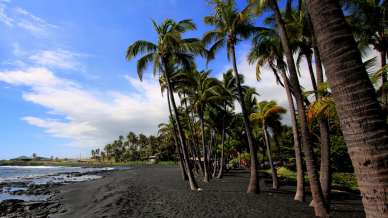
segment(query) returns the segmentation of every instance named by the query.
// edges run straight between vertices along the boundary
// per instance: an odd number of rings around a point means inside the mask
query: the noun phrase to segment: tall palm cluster
[[[147,136],[143,134],[138,134],[138,135],[133,132],[129,132],[126,137],[121,136],[116,140],[111,143],[107,144],[101,149],[97,148],[91,150],[91,158],[98,161],[117,162],[124,162],[146,160],[151,156],[157,155],[160,160],[173,160],[175,157],[175,145],[170,133],[169,132],[169,126],[161,125],[159,127],[159,134],[156,136],[151,135]]]
[[[330,212],[331,170],[330,142],[333,125],[341,129],[358,181],[367,217],[387,217],[388,211],[388,145],[387,118],[382,109],[386,104],[386,70],[385,66],[387,53],[386,36],[386,1],[371,1],[365,0],[343,1],[322,0],[286,1],[283,8],[274,0],[249,0],[241,10],[233,0],[213,0],[208,2],[214,11],[202,20],[213,29],[205,33],[201,39],[184,37],[185,32],[196,30],[196,25],[190,20],[175,21],[168,18],[160,24],[152,22],[158,38],[153,42],[140,40],[132,43],[127,50],[126,58],[129,62],[137,56],[137,72],[141,80],[147,66],[152,66],[153,72],[159,79],[162,92],[167,92],[167,100],[170,113],[169,122],[163,125],[163,131],[168,131],[174,142],[184,178],[188,180],[191,190],[198,190],[197,178],[202,177],[204,182],[208,182],[213,178],[221,178],[231,154],[230,141],[236,141],[250,153],[249,160],[250,178],[247,193],[259,193],[258,152],[265,151],[271,172],[274,190],[279,187],[271,143],[282,133],[281,115],[287,111],[272,101],[259,101],[254,87],[246,87],[237,65],[239,61],[236,55],[236,46],[243,41],[251,41],[251,48],[246,58],[249,63],[256,66],[256,77],[259,81],[264,67],[269,67],[279,85],[284,88],[292,127],[294,158],[297,172],[297,184],[295,200],[304,201],[305,197],[304,173],[307,173],[312,199],[311,204],[317,217],[328,217]],[[207,63],[215,59],[220,49],[224,49],[232,69],[224,73],[222,79],[213,78],[206,65],[203,71],[196,63],[197,57],[203,57]],[[374,87],[361,57],[366,48],[373,48],[381,54],[382,68],[375,73],[381,80]],[[313,90],[305,90],[300,83],[300,75],[306,75],[310,78]],[[256,25],[256,20],[265,17],[263,27]],[[301,69],[301,63],[307,63],[307,70]],[[235,142],[234,151],[240,151]],[[320,152],[315,152],[317,146]]]

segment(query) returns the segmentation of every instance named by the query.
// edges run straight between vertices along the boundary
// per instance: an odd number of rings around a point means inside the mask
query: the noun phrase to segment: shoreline
[[[6,216],[7,217],[47,217],[51,214],[66,211],[60,206],[62,206],[56,198],[56,194],[59,194],[57,188],[61,186],[99,179],[103,178],[104,174],[109,171],[115,170],[114,168],[110,169],[106,168],[99,168],[99,170],[93,171],[93,169],[89,167],[78,167],[84,170],[83,172],[59,172],[40,175],[32,175],[27,177],[15,178],[9,178],[0,182],[0,217]],[[20,166],[15,166],[16,168]]]

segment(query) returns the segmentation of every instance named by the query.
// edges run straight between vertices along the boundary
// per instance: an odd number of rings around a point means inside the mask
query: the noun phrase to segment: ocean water
[[[112,170],[114,168],[90,168],[76,167],[54,166],[0,166],[0,202],[9,199],[18,199],[26,201],[45,201],[51,196],[47,195],[15,195],[14,192],[26,190],[32,185],[42,185],[50,183],[61,184],[92,180],[101,178],[101,175],[93,175],[93,172]],[[81,175],[74,174],[75,173],[81,173]],[[82,175],[84,173],[89,173],[86,175]]]
[[[0,166],[0,183],[5,182],[21,182],[33,180],[36,180],[43,177],[50,177],[57,178],[54,176],[60,174],[81,173],[93,172],[100,171],[111,170],[114,168],[92,168],[76,167],[54,166]]]

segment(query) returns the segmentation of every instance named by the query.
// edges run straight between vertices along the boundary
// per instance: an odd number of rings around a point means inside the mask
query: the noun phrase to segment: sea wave
[[[58,169],[65,168],[65,166],[15,166],[11,165],[9,166],[0,166],[0,170],[1,168],[12,169]],[[82,168],[80,167],[71,167],[75,169],[78,168]]]

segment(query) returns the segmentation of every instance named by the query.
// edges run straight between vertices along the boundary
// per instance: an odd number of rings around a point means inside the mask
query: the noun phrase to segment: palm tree
[[[290,42],[284,21],[276,0],[251,0],[251,3],[256,3],[254,8],[257,14],[261,14],[264,8],[269,7],[274,12],[279,36],[286,59],[288,68],[290,75],[290,82],[296,102],[298,113],[300,120],[302,141],[304,152],[306,159],[307,170],[309,178],[312,195],[314,203],[315,216],[324,217],[328,216],[328,211],[327,206],[324,200],[314,157],[313,148],[311,144],[311,138],[308,127],[307,119],[304,102],[304,98],[302,94],[294,59],[290,45]]]
[[[202,142],[203,155],[204,163],[204,182],[209,182],[209,167],[208,150],[205,144],[205,132],[204,113],[206,109],[209,104],[215,101],[220,100],[220,97],[217,92],[220,87],[219,81],[213,78],[209,78],[209,71],[203,71],[201,72],[196,72],[192,78],[193,82],[192,90],[184,100],[189,101],[193,111],[197,113],[199,118],[201,128]]]
[[[388,197],[388,175],[387,171],[388,167],[387,163],[388,157],[388,135],[386,122],[373,87],[368,77],[366,70],[362,63],[361,56],[354,39],[350,28],[346,22],[344,15],[338,2],[325,0],[321,1],[315,1],[307,0],[306,3],[311,18],[328,81],[331,87],[342,130],[355,171],[358,180],[358,184],[363,197],[364,209],[367,217],[388,217]]]
[[[137,137],[135,133],[133,132],[129,132],[127,136],[127,139],[129,143],[132,147],[136,145],[135,144],[137,143]]]
[[[388,7],[388,1],[384,0],[348,0],[344,2],[351,7],[346,7],[349,9],[350,15],[347,20],[348,20],[352,27],[354,35],[360,46],[358,47],[368,47],[369,44],[376,50],[380,53],[381,67],[384,67],[387,63],[386,61],[388,53],[388,44],[387,25],[388,15],[387,11]],[[381,101],[383,105],[387,104],[387,89],[386,85],[387,81],[387,76],[385,72],[381,74],[381,85],[380,90],[381,96]]]
[[[259,192],[259,186],[257,178],[257,158],[256,149],[253,143],[251,129],[247,112],[246,111],[240,79],[237,67],[237,63],[235,51],[235,46],[238,41],[249,38],[257,29],[251,22],[248,8],[241,11],[237,11],[234,0],[213,0],[212,2],[214,6],[214,14],[204,18],[205,23],[215,27],[215,29],[206,33],[203,38],[203,42],[206,44],[212,44],[209,50],[209,57],[210,59],[214,57],[216,51],[226,45],[228,58],[231,58],[236,81],[238,96],[238,100],[241,106],[248,143],[250,151],[251,160],[250,175],[250,179],[247,191],[249,193],[255,193]]]
[[[248,55],[248,62],[252,64],[256,63],[256,76],[258,81],[260,81],[261,75],[261,68],[266,64],[268,64],[272,70],[278,82],[279,83],[284,86],[288,102],[293,134],[294,149],[297,174],[297,185],[294,200],[300,201],[304,201],[305,197],[304,182],[304,171],[301,150],[301,145],[299,139],[299,131],[298,129],[294,102],[288,76],[286,74],[287,66],[283,59],[283,52],[279,36],[274,30],[269,29],[269,30],[262,31],[253,37],[253,45]]]
[[[280,119],[280,114],[282,114],[286,113],[286,111],[283,107],[276,105],[278,104],[274,101],[266,102],[268,101],[263,101],[256,104],[256,110],[254,113],[250,114],[250,117],[251,121],[256,122],[261,126],[263,132],[265,145],[266,145],[267,153],[268,158],[272,173],[273,187],[273,189],[278,189],[279,187],[276,169],[275,169],[273,164],[270,146],[269,138],[267,128],[268,128],[271,121],[278,120]]]
[[[183,180],[187,180],[188,178],[186,170],[184,166],[185,166],[181,147],[179,144],[178,139],[176,126],[174,120],[173,113],[171,107],[171,103],[170,96],[171,95],[167,94],[167,100],[169,112],[169,119],[172,126],[172,129],[171,129],[173,137],[176,147],[176,151],[178,155],[180,168],[181,168],[182,178]],[[165,78],[164,78],[162,74],[159,78],[159,82],[161,90],[162,96],[164,92],[165,91],[167,90],[167,86]],[[175,74],[176,76],[176,72],[174,70],[174,75],[172,75],[173,78]]]
[[[212,169],[212,178],[215,178],[218,170],[220,161],[218,160],[219,158],[219,154],[218,156],[219,151],[218,146],[218,135],[221,135],[221,139],[223,137],[222,134],[223,125],[225,125],[225,119],[224,111],[221,109],[222,105],[222,97],[220,97],[221,101],[220,102],[216,102],[208,105],[206,109],[204,119],[210,133],[210,142],[208,143],[209,147],[208,158],[210,165],[209,169]]]
[[[304,7],[300,6],[301,10],[293,12],[291,7],[286,9],[285,16],[286,20],[287,30],[292,36],[291,43],[294,49],[298,51],[297,65],[299,66],[303,57],[305,57],[308,66],[310,77],[316,100],[321,97],[319,94],[318,89],[324,81],[323,76],[323,72],[319,54],[317,49],[313,52],[315,45],[315,40],[308,14],[305,12]],[[328,121],[321,116],[318,120],[319,124],[321,152],[320,173],[320,180],[323,196],[328,206],[330,206],[329,204],[331,188],[331,175],[330,152],[330,142]],[[317,79],[314,74],[312,58],[314,53],[316,60],[316,67]]]
[[[192,79],[197,71],[192,70],[180,69],[174,69],[174,70],[171,76],[172,85],[178,94],[179,97],[183,96],[184,99],[193,88],[194,83]],[[187,101],[181,101],[181,106],[185,108],[186,116],[188,119],[184,120],[188,125],[188,130],[186,134],[191,141],[191,152],[197,161],[194,160],[194,167],[198,167],[204,176],[204,171],[202,165],[200,161],[200,155],[198,149],[196,149],[197,143],[197,138],[195,133],[194,122],[194,118],[193,111],[189,110],[189,105],[188,107]],[[161,89],[162,93],[167,89],[167,86],[165,78],[162,75],[159,79],[161,85]],[[168,97],[169,109],[171,115],[171,105],[169,95]]]
[[[170,118],[170,122],[168,123],[162,123],[158,125],[159,130],[158,131],[158,135],[172,135],[172,137],[176,147],[176,153],[178,154],[180,169],[181,167],[182,178],[183,180],[187,180],[188,178],[186,170],[184,166],[184,161],[182,157],[182,153],[179,145],[176,132],[176,128],[173,121],[171,115]],[[170,101],[169,103],[168,101],[169,107],[170,112],[171,110]]]
[[[128,61],[132,59],[139,54],[146,54],[137,61],[137,70],[139,79],[142,79],[144,71],[149,64],[153,64],[153,73],[161,72],[166,80],[167,88],[170,98],[172,108],[175,116],[174,116],[178,131],[183,156],[191,190],[197,190],[198,187],[192,172],[185,138],[182,126],[178,116],[178,112],[174,97],[174,91],[171,82],[171,74],[173,71],[174,65],[189,69],[194,68],[194,54],[203,54],[203,48],[197,39],[189,38],[182,38],[182,34],[190,30],[196,29],[195,24],[190,20],[184,20],[177,22],[170,19],[167,19],[159,25],[153,20],[153,24],[154,28],[158,36],[157,44],[148,41],[140,40],[135,42],[128,47],[126,56]]]
[[[233,108],[233,101],[235,98],[236,86],[236,82],[233,75],[233,71],[231,69],[227,71],[227,72],[223,74],[223,79],[221,83],[221,94],[223,97],[222,105],[220,110],[222,111],[223,117],[222,121],[221,138],[221,147],[220,168],[217,177],[220,180],[223,176],[225,162],[224,152],[225,154],[224,142],[225,144],[226,126],[228,125],[226,121],[230,119],[231,117],[230,113],[228,113],[228,108]]]

